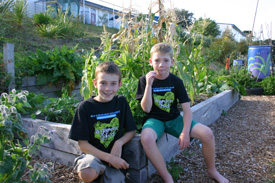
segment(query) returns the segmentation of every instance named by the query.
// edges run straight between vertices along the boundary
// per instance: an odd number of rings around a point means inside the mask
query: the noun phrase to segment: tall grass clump
[[[79,29],[80,20],[79,20],[71,15],[68,14],[69,10],[64,11],[63,13],[62,9],[57,9],[57,11],[56,11],[51,8],[50,7],[48,11],[44,16],[40,15],[36,15],[34,16],[34,20],[37,25],[37,28],[40,34],[45,37],[52,38],[68,38],[70,39],[75,37],[79,37],[83,35],[83,33],[82,29]]]
[[[12,21],[15,22],[18,27],[21,27],[24,20],[27,16],[27,1],[25,0],[15,0],[12,7]]]

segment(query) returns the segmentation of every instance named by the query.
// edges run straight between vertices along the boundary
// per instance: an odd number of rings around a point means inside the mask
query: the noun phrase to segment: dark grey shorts
[[[104,163],[98,158],[90,154],[83,154],[81,155],[75,159],[74,164],[74,169],[78,172],[86,168],[91,168],[95,169],[99,176],[102,175],[100,179],[100,183],[124,183],[125,181],[125,177],[123,173],[119,170],[109,166],[105,163]]]

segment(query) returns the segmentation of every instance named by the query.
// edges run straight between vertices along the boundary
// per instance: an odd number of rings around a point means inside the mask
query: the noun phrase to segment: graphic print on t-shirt
[[[173,92],[171,92],[171,89],[174,87],[171,87],[167,88],[153,88],[153,92],[154,104],[162,110],[167,111],[165,112],[170,112],[170,108],[172,103],[173,103],[175,97]],[[155,94],[158,92],[164,92],[162,91],[166,91],[166,92],[163,96],[161,95]]]
[[[96,115],[97,120],[109,118],[113,118],[110,123],[104,123],[100,121],[96,121],[98,122],[94,124],[95,134],[95,138],[99,139],[101,143],[102,144],[103,144],[106,149],[113,140],[119,128],[119,119],[117,118],[115,113],[111,113],[113,114],[97,115]],[[91,117],[95,117],[96,116],[91,116]]]

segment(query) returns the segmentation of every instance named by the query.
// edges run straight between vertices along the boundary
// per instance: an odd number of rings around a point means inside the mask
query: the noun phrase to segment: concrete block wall
[[[71,125],[49,122],[41,120],[28,118],[23,118],[23,126],[30,136],[36,133],[38,129],[42,126],[53,132],[51,136],[53,140],[51,143],[43,145],[40,151],[40,155],[51,160],[60,162],[65,165],[72,166],[75,157],[81,154],[76,141],[68,139],[68,135]],[[123,147],[123,152],[122,157],[131,165],[126,176],[126,182],[133,183],[143,183],[155,172],[154,168],[148,159],[147,159],[140,142],[140,136],[138,133],[134,138]],[[227,90],[203,102],[192,107],[193,119],[206,125],[208,125],[216,121],[222,113],[223,110],[226,111],[236,103],[239,99],[239,94],[232,90]],[[166,139],[165,133],[158,142],[158,146],[166,162],[169,161],[178,154],[181,152],[178,149],[177,140],[175,137],[168,135],[168,142]]]
[[[32,77],[27,77],[23,79],[21,88],[19,89],[24,90],[28,90],[29,92],[33,92],[37,94],[40,93],[41,93],[45,96],[50,97],[58,97],[57,93],[61,91],[61,88],[56,87],[55,85],[49,86],[48,84],[42,85],[37,85],[36,81],[36,77],[34,76],[30,76]],[[74,90],[72,91],[72,95],[75,95],[75,98],[79,99],[77,100],[82,100],[83,98],[80,94],[81,83],[80,82],[76,84]]]

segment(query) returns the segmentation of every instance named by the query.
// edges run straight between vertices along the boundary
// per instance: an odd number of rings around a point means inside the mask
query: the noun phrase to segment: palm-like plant
[[[5,19],[5,15],[9,12],[10,9],[13,4],[13,0],[0,0],[0,19],[3,20]]]
[[[12,13],[13,21],[19,26],[17,27],[21,27],[22,23],[24,19],[27,15],[27,4],[26,0],[16,0],[14,3],[13,7],[12,8]]]

